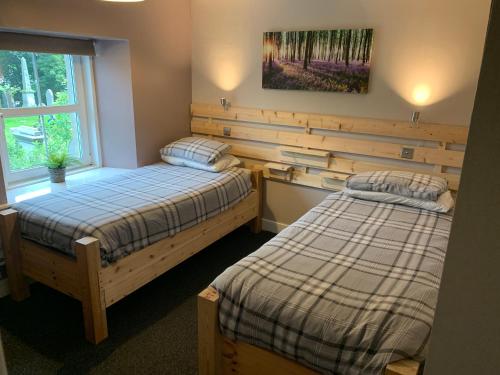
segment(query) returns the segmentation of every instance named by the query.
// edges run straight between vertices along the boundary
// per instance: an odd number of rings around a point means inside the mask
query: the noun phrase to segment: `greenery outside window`
[[[50,153],[67,152],[73,157],[79,160],[77,167],[81,168],[96,164],[97,154],[95,137],[94,95],[91,70],[90,57],[83,56],[0,50],[0,125],[1,129],[0,148],[4,177],[9,185],[48,176],[47,170],[44,166]]]

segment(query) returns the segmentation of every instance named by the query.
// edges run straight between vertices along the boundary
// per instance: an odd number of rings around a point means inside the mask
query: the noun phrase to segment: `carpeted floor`
[[[20,303],[14,303],[7,297],[0,300],[0,323],[10,375],[25,374],[197,374],[196,301],[196,295],[227,267],[258,248],[272,237],[271,233],[252,234],[247,228],[241,228],[109,308],[108,314],[109,339],[96,347],[84,341],[81,310],[79,302],[38,284],[31,285],[32,297]]]

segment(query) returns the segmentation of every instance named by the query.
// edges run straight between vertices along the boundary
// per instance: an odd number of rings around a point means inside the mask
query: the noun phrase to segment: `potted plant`
[[[48,167],[50,178],[51,183],[60,183],[65,182],[66,167],[70,165],[78,162],[78,160],[70,156],[68,152],[65,151],[61,152],[53,152],[49,153],[46,165]]]

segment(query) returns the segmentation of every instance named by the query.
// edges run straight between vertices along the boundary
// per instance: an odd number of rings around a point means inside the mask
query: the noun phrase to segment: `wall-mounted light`
[[[424,84],[420,84],[414,88],[412,95],[413,97],[414,103],[419,106],[423,106],[427,104],[431,95],[431,90],[429,86]]]
[[[420,117],[420,112],[418,111],[413,111],[410,120],[413,125],[418,125],[418,124]]]
[[[431,91],[429,86],[424,84],[420,84],[414,88],[412,95],[414,104],[419,107],[425,106],[428,102],[431,95]],[[412,125],[417,126],[420,118],[420,111],[414,110],[412,113],[410,120]]]
[[[229,100],[227,98],[223,97],[221,98],[220,99],[220,103],[224,109],[224,111],[228,111],[231,104]]]

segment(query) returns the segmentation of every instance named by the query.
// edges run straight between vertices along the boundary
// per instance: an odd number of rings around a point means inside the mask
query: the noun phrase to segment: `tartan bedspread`
[[[185,167],[172,166],[165,163],[159,163],[129,172],[122,175],[69,189],[63,192],[49,194],[16,204],[12,207],[19,211],[19,219],[22,236],[70,255],[74,256],[73,246],[75,241],[87,236],[92,236],[100,240],[102,264],[104,266],[167,237],[174,235],[224,211],[244,199],[251,190],[250,171],[238,168],[231,168],[220,173],[213,173]]]
[[[221,331],[227,338],[243,341],[272,351],[326,374],[380,374],[388,363],[404,358],[424,359],[431,329],[451,222],[451,216],[403,206],[355,199],[341,193],[334,193],[258,250],[227,269],[212,284],[219,292],[219,319]]]

